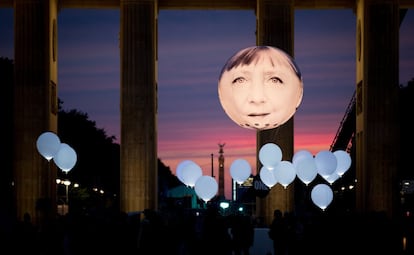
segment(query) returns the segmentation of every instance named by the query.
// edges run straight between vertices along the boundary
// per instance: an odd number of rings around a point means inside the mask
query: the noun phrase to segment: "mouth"
[[[247,115],[249,116],[247,117],[265,117],[269,115],[271,113],[252,113]]]
[[[271,113],[251,113],[246,116],[250,119],[245,123],[240,126],[258,130],[262,130],[274,128],[279,126],[279,124],[278,123],[268,119],[271,115]]]

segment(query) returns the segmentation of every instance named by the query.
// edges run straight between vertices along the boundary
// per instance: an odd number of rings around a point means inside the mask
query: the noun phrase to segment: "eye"
[[[243,77],[238,77],[232,81],[232,85],[233,84],[239,83],[240,84],[245,82],[247,80]]]
[[[273,83],[283,83],[283,82],[280,78],[276,77],[271,77],[269,80]]]

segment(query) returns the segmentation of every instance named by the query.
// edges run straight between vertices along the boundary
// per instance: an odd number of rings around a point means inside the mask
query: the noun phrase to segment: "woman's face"
[[[272,48],[271,51],[260,51],[258,57],[248,65],[240,65],[228,71],[224,71],[219,81],[218,88],[219,98],[224,110],[231,119],[239,125],[246,128],[262,130],[275,128],[283,124],[291,118],[300,104],[302,99],[303,91],[303,83],[293,69],[287,56]]]

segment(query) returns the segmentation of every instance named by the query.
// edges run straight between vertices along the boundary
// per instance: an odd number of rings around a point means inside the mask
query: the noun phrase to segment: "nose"
[[[266,100],[266,96],[264,88],[262,85],[255,85],[254,87],[253,85],[249,92],[248,98],[249,103],[260,104],[264,103]]]

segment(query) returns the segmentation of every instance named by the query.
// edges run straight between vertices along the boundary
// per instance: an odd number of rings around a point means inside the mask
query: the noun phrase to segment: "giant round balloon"
[[[199,177],[195,183],[194,188],[195,191],[198,197],[204,201],[207,202],[213,198],[217,193],[218,189],[218,185],[216,179],[210,176],[204,175],[200,177]]]
[[[294,114],[302,101],[303,93],[303,82],[301,73],[293,58],[281,49],[269,46],[253,46],[241,50],[229,58],[223,67],[219,76],[218,87],[218,91],[219,99],[224,110],[228,117],[238,125],[244,128],[259,130],[273,129],[280,126],[289,120]]]
[[[55,133],[48,131],[43,133],[38,137],[38,138],[36,142],[37,149],[40,154],[47,160],[50,161],[55,155],[58,151],[60,147],[61,142],[59,138]]]
[[[324,184],[316,184],[318,185],[314,186],[311,192],[311,198],[314,204],[316,205],[323,210],[324,210],[329,206],[333,199],[333,192],[331,188],[328,185]]]
[[[246,180],[248,179],[251,173],[251,167],[247,160],[243,159],[237,159],[233,161],[230,167],[230,173],[232,177],[238,184],[242,184]]]
[[[62,171],[67,172],[71,170],[75,165],[77,161],[77,155],[74,149],[67,144],[65,143],[61,143],[58,151],[54,157],[53,156],[53,160],[55,163]]]

